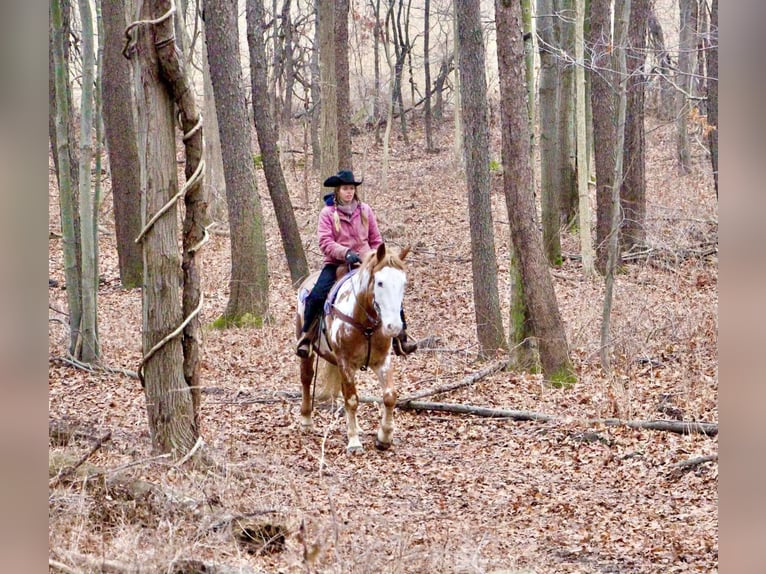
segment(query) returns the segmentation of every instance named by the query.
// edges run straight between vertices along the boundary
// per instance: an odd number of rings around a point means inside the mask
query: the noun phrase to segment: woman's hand
[[[362,263],[359,255],[356,251],[349,249],[345,256],[345,261],[348,265],[352,265]]]

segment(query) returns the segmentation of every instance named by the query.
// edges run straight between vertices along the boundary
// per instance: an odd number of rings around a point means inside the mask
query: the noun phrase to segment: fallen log
[[[449,392],[461,388],[469,386],[482,379],[488,376],[506,368],[511,362],[507,360],[503,360],[490,365],[479,371],[465,377],[458,382],[440,386],[433,389],[428,389],[414,393],[397,401],[397,407],[412,401],[434,395]]]
[[[438,411],[473,415],[483,417],[509,419],[520,421],[532,421],[547,422],[565,419],[532,411],[526,411],[499,409],[460,404],[409,401],[396,406],[403,410]],[[718,432],[718,425],[714,423],[690,421],[654,420],[649,421],[629,420],[611,418],[607,419],[589,419],[582,421],[589,425],[622,426],[651,430],[655,430],[685,434],[699,433],[708,436],[716,436]],[[374,402],[380,402],[380,399],[373,399]],[[363,398],[361,402],[370,402]]]

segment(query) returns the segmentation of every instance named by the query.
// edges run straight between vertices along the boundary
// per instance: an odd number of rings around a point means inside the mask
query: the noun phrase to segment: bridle
[[[367,343],[367,350],[365,362],[359,369],[365,372],[368,368],[371,355],[371,338],[374,332],[379,329],[381,325],[379,307],[377,303],[374,299],[374,292],[373,290],[372,303],[372,314],[367,307],[359,305],[359,300],[358,293],[355,293],[355,304],[365,312],[365,322],[361,323],[352,317],[342,312],[333,304],[331,310],[332,314],[339,319],[347,323],[358,330],[365,336]],[[374,280],[374,275],[371,269],[370,274],[370,280],[368,284],[368,291]]]

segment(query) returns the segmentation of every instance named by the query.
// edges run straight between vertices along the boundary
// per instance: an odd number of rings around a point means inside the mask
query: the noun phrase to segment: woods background
[[[148,97],[151,65],[167,65],[157,45],[158,64],[140,60],[153,52],[142,25],[136,29],[137,51],[129,63],[119,25],[112,42],[87,45],[86,4],[51,3],[51,8],[72,9],[60,56],[52,58],[54,110],[69,97],[71,119],[51,114],[49,296],[50,568],[195,571],[464,571],[680,571],[717,568],[717,155],[710,89],[718,81],[708,54],[717,48],[717,3],[634,1],[616,5],[645,9],[644,66],[631,65],[629,44],[586,35],[584,55],[607,84],[605,93],[591,86],[592,120],[585,115],[586,145],[576,149],[574,81],[563,89],[565,75],[576,70],[574,52],[545,39],[540,22],[574,23],[572,6],[538,2],[530,60],[516,51],[518,70],[507,87],[539,92],[532,117],[527,106],[511,106],[512,118],[535,127],[527,141],[528,175],[510,184],[506,136],[495,7],[490,3],[430,3],[429,50],[433,92],[427,107],[423,43],[426,3],[393,3],[387,42],[374,43],[376,22],[386,24],[386,5],[376,20],[370,3],[348,3],[348,104],[344,104],[337,42],[320,57],[313,3],[205,3],[206,51],[194,6],[173,21],[183,72],[170,96]],[[320,410],[317,436],[298,435],[292,320],[295,279],[321,263],[314,236],[323,177],[341,166],[365,178],[362,195],[376,210],[387,243],[413,246],[406,303],[411,332],[422,342],[419,353],[396,363],[402,410],[397,412],[398,441],[391,452],[345,458],[339,414]],[[188,182],[182,210],[171,200],[162,245],[169,269],[152,268],[150,247],[134,243],[145,223],[182,188]],[[552,287],[555,337],[541,338],[540,314],[523,306],[547,288]],[[678,434],[625,425],[656,420],[710,423],[716,432]],[[479,23],[487,94],[478,94],[476,50],[461,54],[454,38],[467,42]],[[625,127],[626,146],[615,146],[622,89],[629,125],[637,108],[641,154]],[[639,160],[645,165],[637,209],[614,178],[626,177]],[[190,316],[177,347],[152,366],[153,346]],[[204,151],[174,128],[173,99],[185,134],[193,134],[199,109],[204,120]],[[532,424],[481,418],[482,410],[540,414]],[[97,110],[90,133],[85,111],[90,87],[103,95],[103,133]],[[533,206],[534,235],[520,227],[512,193]],[[467,414],[440,414],[441,405],[416,409],[415,395],[466,408]],[[511,51],[522,46],[521,5],[511,16]],[[116,96],[115,114],[128,112],[111,136],[107,101]],[[563,340],[564,357],[546,364],[547,343]],[[314,107],[336,88],[335,117]],[[593,271],[588,271],[582,229],[594,240]],[[696,8],[695,29],[684,37],[682,13]],[[109,50],[122,71],[122,78],[108,84]],[[103,62],[101,81],[87,79],[88,60]],[[613,60],[624,49],[629,76],[616,75]],[[293,68],[278,49],[293,35]],[[360,413],[364,429],[374,428],[375,406]],[[166,177],[151,208],[152,176]],[[623,230],[609,260],[614,220]],[[322,76],[328,52],[335,58],[335,72]],[[116,191],[120,163],[126,180],[123,196]],[[587,193],[577,192],[577,175],[586,175]],[[545,106],[544,88],[552,86],[558,95]],[[183,286],[169,303],[164,297],[173,284]],[[239,59],[231,41],[239,21]],[[616,197],[623,207],[615,220],[610,207]],[[195,201],[209,204],[196,222]],[[496,267],[480,265],[489,248]],[[628,104],[640,86],[645,102]],[[195,180],[196,165],[205,164],[204,180]],[[616,131],[595,138],[596,126]],[[522,261],[539,249],[541,261]],[[149,101],[166,110],[155,117]],[[136,377],[146,365],[144,388]],[[369,379],[364,395],[378,391]],[[110,37],[103,5],[104,38]]]

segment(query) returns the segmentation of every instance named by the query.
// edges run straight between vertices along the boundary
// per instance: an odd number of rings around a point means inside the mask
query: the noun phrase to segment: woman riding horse
[[[342,170],[324,181],[323,186],[336,189],[324,197],[326,205],[320,213],[317,231],[320,249],[324,256],[324,266],[314,286],[305,301],[303,327],[296,351],[297,356],[307,358],[316,332],[316,325],[323,310],[324,303],[336,279],[336,273],[339,266],[345,264],[350,267],[359,264],[365,254],[378,248],[383,242],[374,213],[369,205],[359,200],[356,189],[363,181],[356,181],[352,172],[348,170]],[[398,355],[409,355],[417,349],[417,343],[408,339],[403,309],[401,310],[402,330],[393,341],[394,352]]]

